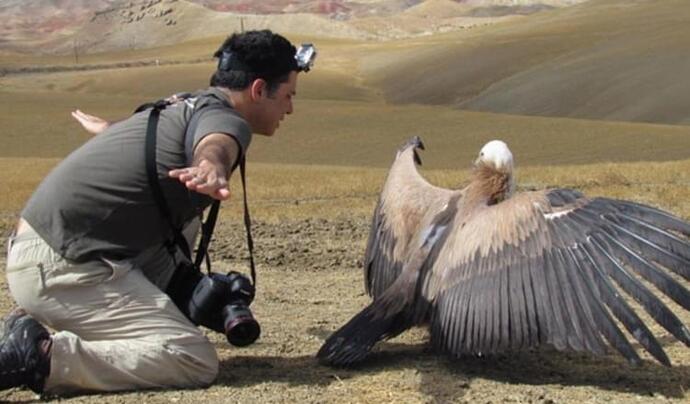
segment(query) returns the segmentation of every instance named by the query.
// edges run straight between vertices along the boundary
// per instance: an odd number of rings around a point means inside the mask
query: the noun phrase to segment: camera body
[[[237,346],[246,346],[254,342],[260,336],[260,327],[250,311],[249,306],[254,298],[255,289],[247,277],[237,272],[231,271],[226,275],[215,273],[203,277],[195,287],[188,305],[190,319],[196,323],[225,334],[231,344]]]
[[[237,272],[232,271],[227,274],[211,273],[205,276],[191,264],[176,268],[176,273],[166,291],[183,313],[195,324],[204,326],[218,332],[225,334],[229,343],[241,347],[252,344],[260,336],[260,327],[250,311],[249,306],[254,299],[255,289],[247,277]]]

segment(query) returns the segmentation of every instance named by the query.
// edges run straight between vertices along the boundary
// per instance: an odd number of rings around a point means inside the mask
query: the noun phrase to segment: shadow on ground
[[[462,357],[456,360],[436,353],[428,343],[409,344],[405,343],[386,342],[379,345],[368,359],[363,363],[351,368],[334,368],[319,364],[313,356],[304,356],[296,358],[273,357],[269,358],[246,357],[236,358],[223,365],[227,374],[240,375],[237,379],[221,381],[231,384],[251,384],[269,381],[285,382],[295,385],[308,385],[321,386],[363,375],[373,375],[397,369],[410,369],[420,377],[419,390],[438,401],[461,397],[477,378],[509,384],[560,387],[585,386],[612,391],[636,394],[643,397],[661,396],[682,399],[690,384],[690,367],[685,365],[665,367],[651,360],[644,360],[640,367],[630,364],[617,355],[613,354],[600,358],[585,354],[560,352],[548,347],[537,350],[482,357]],[[322,338],[330,332],[312,327],[308,333]],[[664,345],[674,342],[672,338],[660,337],[659,341]]]

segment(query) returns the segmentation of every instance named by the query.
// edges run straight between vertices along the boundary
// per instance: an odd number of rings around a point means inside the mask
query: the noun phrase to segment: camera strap
[[[175,246],[179,247],[187,258],[191,260],[191,252],[180,228],[176,227],[173,222],[171,213],[160,186],[157,173],[156,155],[157,129],[160,113],[168,104],[164,101],[158,101],[152,106],[147,125],[147,130],[145,146],[145,153],[147,177],[152,194],[158,206],[162,216],[172,230],[172,241],[167,242],[166,246],[174,257]]]
[[[238,164],[239,166],[243,191],[244,215],[244,220],[249,258],[250,271],[253,285],[256,289],[256,275],[255,264],[253,254],[253,238],[251,232],[251,220],[248,207],[246,187],[245,160],[244,154],[241,154]],[[194,264],[198,269],[205,257],[207,264],[207,268],[210,274],[210,262],[207,249],[210,241],[218,214],[218,210],[215,205],[219,204],[219,201],[215,201],[207,217],[202,226],[202,233],[197,252]],[[202,256],[201,252],[205,253]]]
[[[179,247],[187,258],[191,261],[191,252],[182,232],[182,228],[175,227],[170,210],[160,187],[156,162],[156,148],[157,128],[161,110],[165,109],[170,103],[164,99],[152,104],[147,126],[145,149],[147,177],[154,199],[159,207],[161,214],[172,230],[173,239],[165,244],[173,255],[175,246]],[[207,270],[210,274],[211,270],[208,249],[218,216],[220,201],[215,200],[212,204],[206,219],[203,223],[201,235],[194,260],[194,266],[200,270],[202,260],[206,260]],[[246,187],[245,162],[244,152],[240,147],[240,154],[237,165],[239,165],[243,190],[244,214],[244,222],[246,231],[252,282],[256,288],[256,273],[253,255],[253,239],[251,233],[251,220],[248,207]],[[185,148],[190,164],[192,154],[193,134],[199,115],[195,109],[185,134]]]

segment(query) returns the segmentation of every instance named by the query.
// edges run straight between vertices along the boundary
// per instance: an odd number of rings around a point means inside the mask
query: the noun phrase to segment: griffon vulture
[[[513,155],[502,141],[490,141],[481,150],[472,170],[469,185],[460,190],[449,190],[429,185],[417,171],[415,163],[420,161],[416,151],[424,146],[416,136],[399,150],[387,178],[374,214],[364,261],[365,284],[373,302],[327,339],[317,355],[322,362],[336,366],[351,365],[364,359],[376,342],[395,336],[413,326],[428,324],[433,347],[452,356],[489,354],[550,344],[559,350],[587,351],[602,356],[610,345],[632,363],[640,363],[640,357],[617,324],[621,324],[658,362],[670,366],[670,361],[660,344],[623,295],[630,295],[658,323],[686,346],[690,346],[690,331],[657,296],[662,292],[685,310],[690,310],[690,294],[677,278],[690,279],[690,224],[664,211],[633,202],[603,198],[589,198],[569,188],[514,193]]]

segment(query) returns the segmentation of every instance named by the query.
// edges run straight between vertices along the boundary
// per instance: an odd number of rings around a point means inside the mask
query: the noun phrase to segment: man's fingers
[[[193,176],[194,172],[189,168],[184,168],[180,169],[176,169],[170,170],[168,174],[170,177],[177,178],[179,179],[181,176],[188,175]]]
[[[229,191],[227,182],[223,181],[224,182],[207,182],[202,184],[198,184],[192,183],[191,185],[196,192],[211,196],[216,199],[225,200],[230,196],[230,191]],[[189,189],[193,188],[188,187]]]
[[[222,184],[226,181],[218,181],[217,176],[212,173],[205,172],[200,170],[196,168],[184,168],[182,169],[177,169],[169,171],[169,176],[178,179],[182,182],[193,181],[198,184],[206,183],[211,184],[219,183]]]
[[[110,126],[109,122],[101,118],[91,115],[84,113],[78,109],[71,112],[71,116],[78,122],[79,122],[86,131],[92,134],[98,134],[102,132]]]
[[[177,169],[169,171],[168,176],[178,179],[182,183],[190,190],[216,198],[214,199],[224,200],[229,198],[230,194],[227,181],[223,179],[219,179],[213,172],[209,173],[202,171],[195,167],[189,167],[187,168]]]
[[[217,190],[216,194],[217,195],[213,197],[216,199],[223,200],[227,200],[230,196],[230,192],[228,188],[221,188]]]
[[[180,175],[179,175],[178,179],[183,182],[189,182],[193,181],[197,183],[202,183],[203,179],[191,173],[184,173]]]
[[[77,111],[73,111],[71,114],[74,119],[80,122],[82,122],[86,120],[82,112],[78,110]]]
[[[76,110],[71,112],[71,115],[76,119],[80,121],[98,123],[105,122],[104,120],[95,116],[84,113],[80,110]]]

